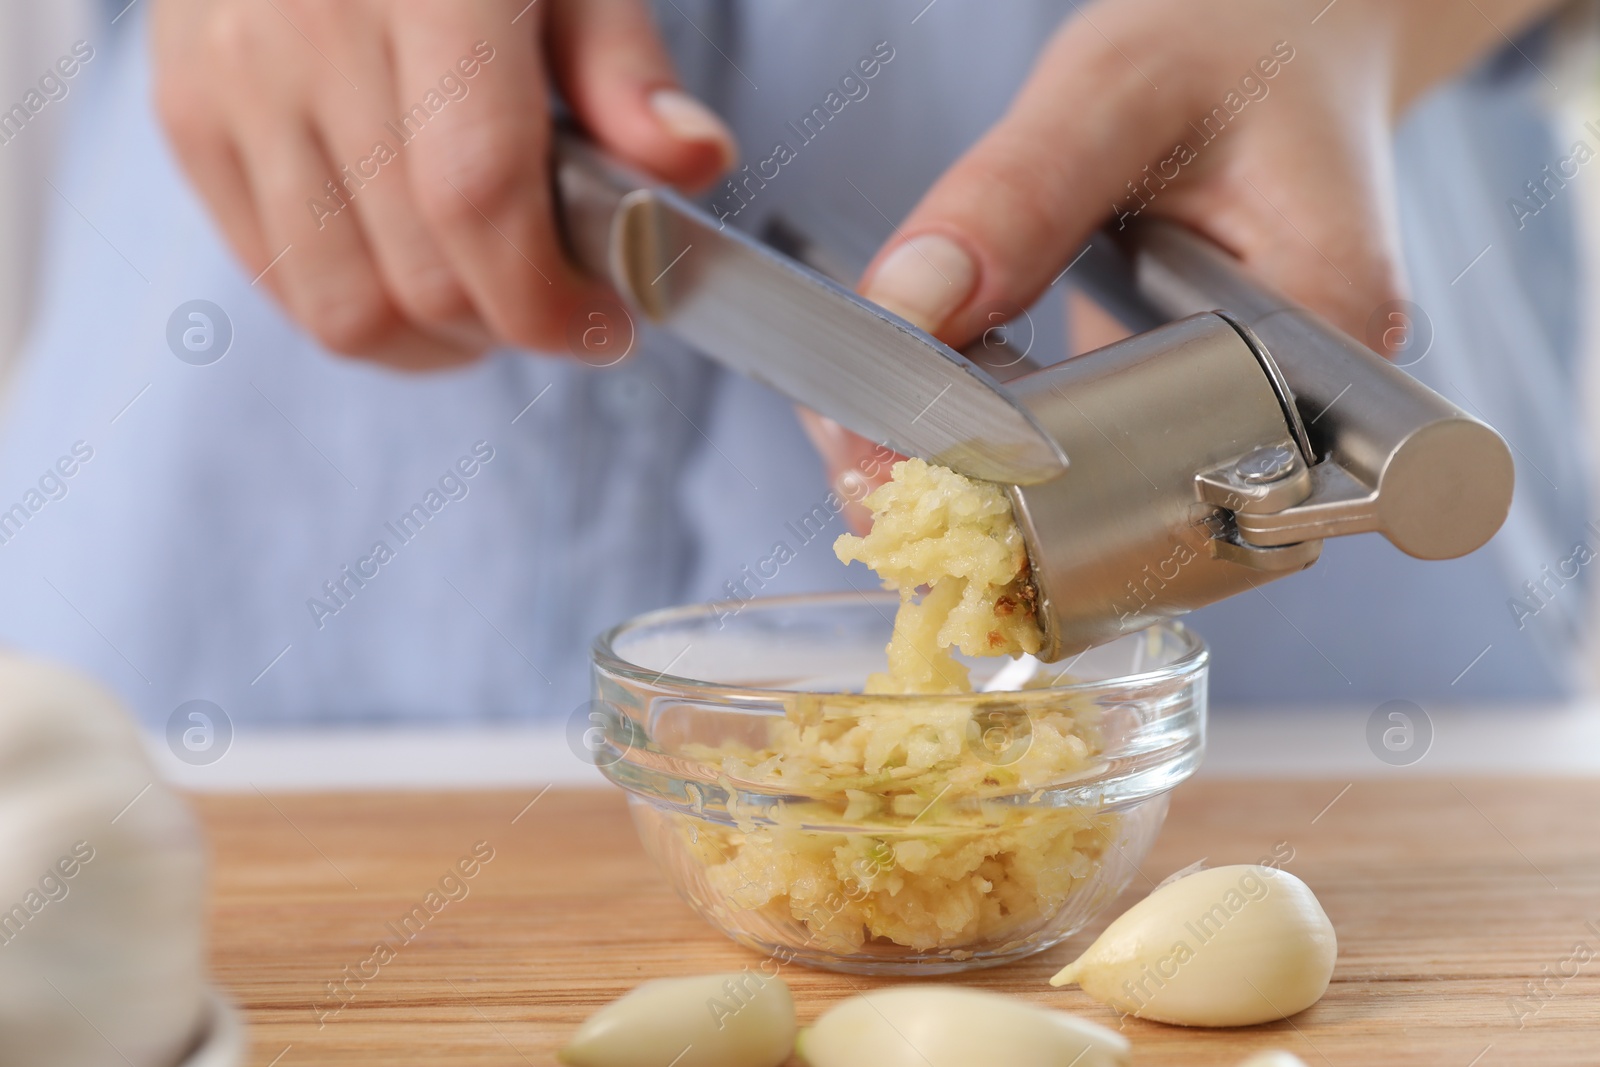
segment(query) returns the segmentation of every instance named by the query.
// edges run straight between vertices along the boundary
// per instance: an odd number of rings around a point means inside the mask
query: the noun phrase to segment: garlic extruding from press
[[[792,997],[785,981],[746,970],[740,973],[649,980],[590,1016],[557,1055],[568,1067],[680,1067],[776,1067],[789,1058],[798,1029]]]
[[[1004,1064],[1008,1067],[1124,1067],[1129,1061],[1129,1042],[1120,1034],[1066,1013],[1040,1007],[1014,997],[953,986],[916,985],[895,987],[852,997],[833,1007],[800,1034],[796,1050],[808,1067],[972,1067],[977,1064]]]
[[[1161,886],[1116,919],[1082,955],[1051,979],[1051,985],[1077,984],[1096,999],[1125,1014],[1178,1025],[1220,1027],[1252,1025],[1292,1016],[1315,1003],[1327,989],[1337,955],[1336,933],[1314,894],[1298,877],[1272,867],[1234,865],[1200,871]]]

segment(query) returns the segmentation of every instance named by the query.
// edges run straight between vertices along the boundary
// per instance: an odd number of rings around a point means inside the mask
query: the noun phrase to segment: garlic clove
[[[1241,1063],[1237,1067],[1306,1067],[1304,1061],[1289,1052],[1278,1050],[1272,1050],[1256,1054]]]
[[[1053,986],[1075,983],[1099,1001],[1130,1015],[1174,1024],[1213,1027],[1250,1025],[1292,1016],[1316,1002],[1328,987],[1337,953],[1336,933],[1318,901],[1302,880],[1287,872],[1255,865],[1235,865],[1204,870],[1158,888],[1111,923],[1089,949],[1050,980]]]
[[[954,986],[914,985],[881,990],[848,999],[833,1007],[802,1033],[796,1050],[808,1067],[972,1067],[977,1064],[1004,1064],[1008,1067],[1124,1067],[1129,1061],[1129,1042],[1118,1033],[1063,1012],[1043,1008],[1013,997]]]
[[[792,995],[783,979],[763,976],[746,969],[742,972],[647,981],[588,1017],[557,1057],[570,1067],[683,1067],[776,1067],[788,1059],[793,1047],[797,1025]]]
[[[185,800],[160,778],[136,721],[114,695],[79,674],[0,650],[0,1003],[0,1065],[104,1065],[111,1047],[118,1053],[112,1062],[145,1065],[177,1063],[200,1040],[208,1024],[205,936],[206,881],[204,837]]]

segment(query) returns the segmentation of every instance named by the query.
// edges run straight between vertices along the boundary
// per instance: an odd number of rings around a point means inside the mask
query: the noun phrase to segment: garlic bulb
[[[571,1067],[701,1067],[775,1067],[787,1060],[793,1047],[797,1025],[791,992],[781,978],[763,976],[747,969],[742,972],[647,981],[588,1017],[557,1057]]]
[[[1317,1001],[1328,987],[1338,947],[1333,927],[1311,890],[1296,876],[1267,866],[1237,865],[1204,870],[1161,886],[1111,923],[1089,949],[1050,980],[1052,985],[1078,984],[1094,998],[1122,1012],[1148,1019],[1190,1026],[1243,1026],[1275,1020],[1298,1013]]]
[[[1256,1054],[1241,1063],[1237,1067],[1306,1067],[1303,1060],[1288,1052],[1279,1050],[1272,1050]]]
[[[170,1067],[195,1045],[212,1019],[206,993],[204,946],[204,856],[197,826],[180,798],[159,779],[133,721],[110,694],[74,674],[7,654],[0,654],[0,1036],[0,1067],[98,1067],[111,1062],[139,1067]]]
[[[1129,1043],[1119,1034],[1066,1013],[1043,1008],[1013,997],[954,986],[917,985],[896,987],[852,997],[833,1007],[802,1033],[796,1049],[808,1067],[973,1067],[980,1064],[1003,1064],[1007,1067],[1122,1067],[1129,1062]]]

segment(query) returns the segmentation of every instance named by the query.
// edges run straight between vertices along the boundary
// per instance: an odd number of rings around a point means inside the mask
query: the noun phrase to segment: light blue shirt
[[[0,640],[83,668],[119,692],[153,725],[191,698],[215,701],[239,723],[563,718],[586,698],[586,652],[593,634],[641,609],[716,596],[828,494],[823,473],[782,397],[717,371],[667,338],[645,334],[638,357],[601,371],[559,358],[504,352],[456,372],[410,377],[327,355],[289,322],[235,262],[175,166],[151,115],[142,10],[94,37],[98,53],[75,87],[73,129],[55,180],[38,314],[0,431],[0,509],[23,509],[0,533]],[[1556,152],[1525,80],[1486,72],[1423,103],[1400,134],[1401,192],[1409,268],[1438,338],[1416,373],[1508,434],[1518,454],[1518,498],[1505,530],[1482,552],[1449,564],[1412,561],[1374,536],[1331,541],[1316,568],[1193,616],[1216,651],[1212,697],[1219,704],[1551,697],[1565,690],[1585,591],[1569,586],[1521,628],[1506,602],[1546,564],[1566,558],[1588,515],[1572,361],[1576,335],[1569,205],[1558,200],[1521,233],[1502,202]],[[776,211],[839,236],[839,256],[859,262],[949,162],[999,115],[1066,3],[1026,3],[1001,23],[970,5],[903,3],[680,3],[660,15],[690,84],[730,118],[751,158],[759,158],[881,41],[895,56],[734,222],[755,228]],[[180,360],[167,340],[173,312],[194,299],[220,306],[233,335],[225,356],[206,366]],[[831,534],[800,547],[766,593],[871,585],[871,575],[839,567],[828,548]],[[1455,285],[1451,279],[1487,244],[1494,247]],[[177,334],[205,323],[179,315]],[[1056,303],[1035,320],[1060,322]]]

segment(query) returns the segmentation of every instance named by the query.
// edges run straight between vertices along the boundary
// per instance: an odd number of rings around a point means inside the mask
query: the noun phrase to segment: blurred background
[[[146,3],[4,0],[0,11],[0,567],[0,642],[94,677],[134,709],[162,771],[187,786],[489,783],[586,777],[571,736],[585,721],[588,643],[599,631],[649,607],[722,597],[829,495],[826,475],[785,400],[643,330],[636,357],[602,369],[565,356],[503,351],[463,370],[412,376],[331,356],[289,322],[231,254],[173,160],[152,112]],[[1413,292],[1409,370],[1507,435],[1518,461],[1513,515],[1490,546],[1462,560],[1419,565],[1373,535],[1332,542],[1312,570],[1196,614],[1191,621],[1214,647],[1212,770],[1379,771],[1367,724],[1398,706],[1427,732],[1414,755],[1447,766],[1589,767],[1600,764],[1594,702],[1593,461],[1596,168],[1568,161],[1600,148],[1600,31],[1586,2],[1569,6],[1419,102],[1397,131],[1399,220]],[[858,271],[931,181],[999,115],[1069,2],[1018,5],[975,63],[968,46],[991,15],[953,2],[935,26],[906,24],[908,6],[682,3],[662,4],[659,21],[690,89],[722,113],[752,156],[880,40],[895,50],[882,75],[735,220],[756,233],[777,217],[813,236],[845,270]],[[844,525],[837,516],[760,587],[762,594],[872,586],[871,574],[838,565],[827,546]],[[1057,285],[1027,316],[1033,352],[1081,349],[1091,316]],[[352,585],[346,573],[419,500],[442,485],[448,504],[369,581]],[[198,307],[216,333],[199,357],[174,345]],[[71,79],[50,74],[71,55],[81,59]],[[471,456],[476,476],[441,482]]]

